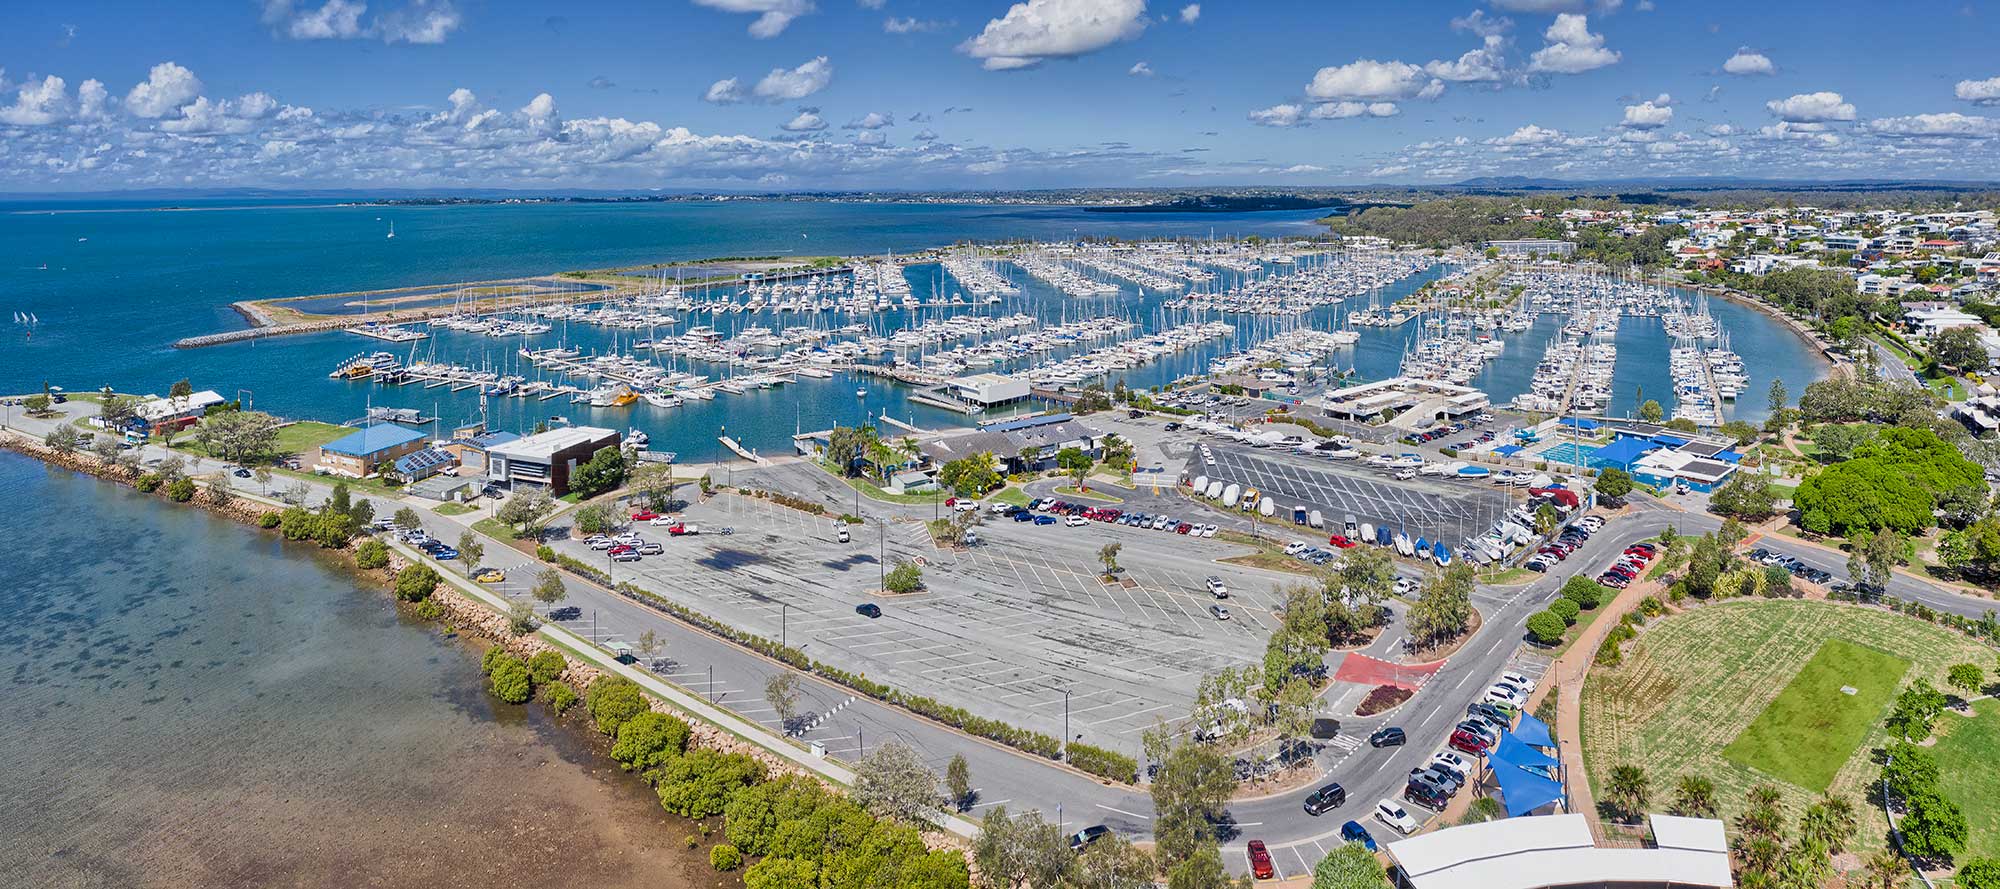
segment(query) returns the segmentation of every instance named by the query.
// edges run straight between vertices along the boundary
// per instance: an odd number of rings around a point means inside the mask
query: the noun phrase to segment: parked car
[[[1370,745],[1377,748],[1403,745],[1408,741],[1405,731],[1399,727],[1390,726],[1379,729],[1370,735],[1369,740]]]
[[[1271,879],[1276,875],[1272,860],[1265,843],[1260,840],[1250,840],[1247,845],[1248,856],[1252,875],[1257,879]]]
[[[610,554],[611,561],[620,562],[639,561],[642,557],[636,548],[627,547],[613,549]]]
[[[506,578],[505,572],[496,568],[485,568],[473,575],[473,580],[482,583],[496,583],[503,582]]]
[[[1536,682],[1524,674],[1513,671],[1507,671],[1500,674],[1499,681],[1507,684],[1526,694],[1532,694],[1537,686]]]
[[[1206,588],[1209,594],[1217,599],[1227,599],[1229,594],[1227,588],[1222,580],[1219,576],[1211,576],[1206,579]]]
[[[1087,520],[1081,516],[1072,514],[1065,519],[1065,525],[1072,527],[1078,527],[1087,524]]]
[[[864,603],[856,607],[856,613],[872,619],[878,618],[882,615],[882,611],[879,606],[873,603]]]
[[[1353,548],[1357,545],[1354,541],[1341,534],[1334,534],[1329,537],[1328,543],[1341,549]]]
[[[1368,851],[1373,852],[1377,850],[1377,843],[1363,825],[1357,821],[1351,820],[1344,823],[1340,829],[1340,836],[1344,842],[1353,843],[1361,843]]]
[[[659,514],[649,510],[642,510],[631,514],[630,518],[632,522],[649,521],[660,517]]]
[[[1435,811],[1439,811],[1445,808],[1450,798],[1439,786],[1413,778],[1406,783],[1403,794],[1405,800]]]
[[[1091,844],[1106,836],[1110,835],[1111,831],[1106,825],[1099,824],[1085,828],[1070,837],[1069,843],[1072,850],[1076,852],[1080,852]]]
[[[1228,609],[1220,603],[1210,605],[1208,610],[1215,619],[1222,621],[1227,621],[1231,619],[1231,615]]]
[[[658,555],[664,553],[664,548],[660,543],[653,541],[644,541],[636,547],[637,552],[642,555]]]
[[[699,534],[699,529],[697,525],[683,523],[674,525],[668,527],[668,533],[672,536],[687,536]]]
[[[1034,517],[1034,524],[1039,525],[1053,525],[1057,524],[1059,520],[1052,516],[1046,515],[1043,515]]]
[[[1307,814],[1317,816],[1343,805],[1347,798],[1346,792],[1340,784],[1332,783],[1321,787],[1308,794],[1304,801],[1303,808]]]
[[[1409,814],[1406,808],[1393,800],[1386,799],[1379,801],[1374,812],[1375,817],[1404,835],[1410,835],[1417,831],[1421,825]]]
[[[1464,728],[1455,729],[1449,739],[1449,745],[1454,749],[1475,755],[1483,755],[1491,746],[1483,735]]]

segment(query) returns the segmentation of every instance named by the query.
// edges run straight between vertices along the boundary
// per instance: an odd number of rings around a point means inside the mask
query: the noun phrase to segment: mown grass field
[[[1628,763],[1643,767],[1653,787],[1653,809],[1664,810],[1671,798],[1671,786],[1681,775],[1703,775],[1715,782],[1722,816],[1732,819],[1743,810],[1746,790],[1767,780],[1779,787],[1788,812],[1793,816],[1819,792],[1785,777],[1733,760],[1724,753],[1773,704],[1829,640],[1860,644],[1910,662],[1889,693],[1922,675],[1943,688],[1942,674],[1954,662],[1992,663],[1993,652],[1952,631],[1884,611],[1834,603],[1791,600],[1740,600],[1699,607],[1689,612],[1651,621],[1618,667],[1593,666],[1581,701],[1586,764],[1600,799],[1611,766]],[[1861,803],[1867,783],[1880,773],[1869,752],[1886,741],[1877,711],[1861,739],[1843,754],[1832,749],[1823,756],[1838,762],[1827,788]],[[1857,841],[1864,851],[1882,846],[1886,827],[1879,810],[1862,804],[1863,827]]]
[[[1828,639],[1771,704],[1723,752],[1728,760],[1778,777],[1811,791],[1824,791],[1879,718],[1911,665],[1909,660],[1839,639]]]
[[[1970,718],[1951,713],[1939,717],[1937,731],[1939,739],[1933,751],[1944,775],[1943,793],[1963,810],[1970,828],[1968,848],[1964,857],[2000,855],[2000,700],[1988,699],[1974,703],[1974,716]]]

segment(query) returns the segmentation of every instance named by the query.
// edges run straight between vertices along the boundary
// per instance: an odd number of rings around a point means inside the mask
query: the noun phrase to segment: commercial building
[[[554,497],[569,493],[571,478],[576,467],[587,462],[602,449],[620,447],[621,437],[616,430],[593,427],[578,426],[550,430],[486,448],[487,477],[491,482],[519,490],[524,487],[546,488]]]
[[[987,451],[1010,472],[1030,470],[1050,465],[1060,450],[1073,447],[1095,456],[1101,455],[1103,434],[1065,413],[1054,413],[986,423],[973,432],[919,440],[920,451],[932,462],[939,464]]]
[[[1582,813],[1509,818],[1448,828],[1387,844],[1388,854],[1397,864],[1405,884],[1413,889],[1543,889],[1547,887],[1589,887],[1595,889],[1663,889],[1670,887],[1724,888],[1734,886],[1723,824],[1720,820],[1659,815],[1649,815],[1649,836],[1644,847],[1597,847]]]
[[[1401,428],[1414,429],[1424,421],[1453,420],[1480,413],[1490,407],[1490,397],[1480,389],[1438,381],[1398,376],[1379,381],[1351,386],[1328,392],[1321,401],[1322,412],[1327,416],[1363,424],[1380,424],[1387,413],[1391,418],[1390,423]]]
[[[316,468],[329,474],[351,478],[366,478],[377,474],[385,467],[392,468],[396,460],[425,448],[426,437],[423,433],[388,423],[380,423],[360,430],[321,447],[315,462]]]
[[[1576,243],[1557,239],[1514,239],[1487,241],[1486,248],[1496,251],[1498,257],[1510,259],[1549,257],[1565,257],[1575,254]]]
[[[960,400],[984,408],[988,408],[1029,398],[1031,384],[1025,379],[992,373],[981,373],[947,380],[948,393]]]

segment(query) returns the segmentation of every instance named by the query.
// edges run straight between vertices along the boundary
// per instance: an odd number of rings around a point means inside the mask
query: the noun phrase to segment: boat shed
[[[569,493],[569,480],[576,466],[589,460],[602,449],[621,445],[621,436],[616,430],[584,426],[553,429],[487,448],[487,477],[493,482],[518,490],[524,487],[545,487],[554,497]]]

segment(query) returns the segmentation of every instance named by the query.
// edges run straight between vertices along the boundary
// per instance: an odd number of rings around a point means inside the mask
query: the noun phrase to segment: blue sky
[[[550,4],[461,0],[195,0],[167,15],[136,13],[130,4],[21,3],[0,32],[0,190],[78,191],[167,186],[637,188],[1013,188],[1084,185],[1437,183],[1490,174],[1568,178],[1710,175],[1827,179],[1868,177],[1990,179],[2000,167],[2000,61],[1993,60],[2000,8],[1982,3],[1682,2],[1675,0],[1465,0],[1461,2],[1148,2],[1144,0],[707,0]]]

